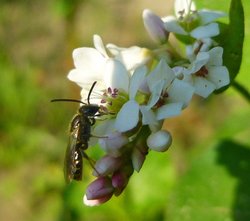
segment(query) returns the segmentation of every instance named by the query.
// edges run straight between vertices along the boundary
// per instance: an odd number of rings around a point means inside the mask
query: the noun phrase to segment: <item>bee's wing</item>
[[[82,178],[82,157],[78,142],[78,132],[79,128],[74,128],[70,133],[69,141],[66,152],[65,156],[64,167],[64,174],[65,180],[68,184],[69,183],[73,180],[81,180]]]

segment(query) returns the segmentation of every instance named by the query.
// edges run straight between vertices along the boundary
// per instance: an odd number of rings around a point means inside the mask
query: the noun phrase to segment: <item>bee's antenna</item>
[[[78,103],[87,104],[81,101],[82,100],[73,99],[52,99],[51,102],[74,102]]]
[[[92,92],[95,85],[96,85],[97,81],[95,81],[92,85],[88,94],[87,100],[88,102],[89,105],[90,103],[90,96]]]

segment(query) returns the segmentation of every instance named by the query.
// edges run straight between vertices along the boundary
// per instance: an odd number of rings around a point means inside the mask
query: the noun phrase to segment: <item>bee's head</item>
[[[85,104],[87,105],[83,105],[79,108],[79,112],[84,115],[89,116],[94,116],[99,110],[99,106],[95,104]]]

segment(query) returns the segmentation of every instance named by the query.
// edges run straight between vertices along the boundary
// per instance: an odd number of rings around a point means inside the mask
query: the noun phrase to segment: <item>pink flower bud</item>
[[[172,142],[172,138],[170,133],[164,130],[160,130],[155,133],[152,133],[147,139],[147,144],[150,149],[160,152],[163,152],[167,150],[170,146]]]
[[[128,165],[122,168],[118,171],[115,172],[112,177],[112,184],[115,189],[114,195],[115,194],[117,196],[121,194],[124,189],[127,185],[130,177],[133,173],[133,167],[132,169],[131,165]]]
[[[153,40],[159,43],[164,43],[168,40],[169,32],[168,33],[164,26],[164,23],[160,17],[155,14],[151,11],[147,9],[146,8],[143,12],[143,15],[144,25],[150,36]]]
[[[99,139],[99,143],[104,150],[109,154],[113,156],[119,156],[121,153],[121,148],[129,142],[128,137],[118,132],[117,132],[110,134],[107,138],[103,138]]]
[[[113,157],[109,155],[106,155],[97,161],[95,165],[95,170],[93,171],[93,175],[96,176],[105,176],[111,174],[115,171],[118,170],[122,163],[122,159],[120,157],[118,158]]]
[[[108,177],[99,177],[88,186],[86,192],[86,199],[89,200],[103,200],[109,198],[113,195],[114,190],[111,179]]]

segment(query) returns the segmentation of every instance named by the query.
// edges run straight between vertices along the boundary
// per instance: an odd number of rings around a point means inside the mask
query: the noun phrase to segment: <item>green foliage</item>
[[[231,2],[229,14],[229,23],[226,27],[224,26],[223,26],[221,34],[217,40],[219,41],[220,45],[224,48],[223,59],[223,63],[228,69],[230,74],[231,84],[239,72],[239,70],[241,65],[243,48],[244,36],[244,13],[243,6],[241,0],[232,0]]]

